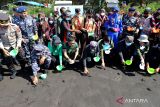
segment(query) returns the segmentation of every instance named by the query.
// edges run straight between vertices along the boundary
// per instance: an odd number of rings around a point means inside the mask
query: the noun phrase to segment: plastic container
[[[44,80],[47,78],[47,74],[41,74],[40,77],[43,81]]]
[[[100,57],[98,56],[97,56],[93,58],[95,62],[99,62],[100,61]]]
[[[126,60],[125,63],[126,65],[130,66],[132,64],[132,60]]]
[[[56,65],[56,68],[58,71],[62,71],[63,67],[62,65],[58,65],[57,67]]]
[[[147,70],[149,74],[153,74],[157,71],[153,68],[148,68]]]
[[[12,57],[16,57],[18,53],[18,49],[14,49],[9,52],[9,53]]]
[[[33,38],[33,40],[36,40],[34,41],[38,40],[38,35],[34,35]]]

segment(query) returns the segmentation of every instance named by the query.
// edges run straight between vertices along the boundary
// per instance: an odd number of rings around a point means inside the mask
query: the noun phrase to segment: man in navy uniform
[[[48,48],[49,47],[44,46],[46,45],[39,44],[35,44],[33,47],[33,49],[31,53],[31,58],[32,66],[33,76],[32,80],[34,85],[37,85],[38,81],[37,72],[41,70],[40,69],[43,67],[44,69],[48,69],[51,63],[51,54]],[[46,73],[45,70],[44,73]]]
[[[20,17],[17,23],[16,21],[16,24],[20,27],[22,34],[23,41],[22,46],[25,51],[26,57],[30,62],[29,58],[30,60],[30,52],[32,49],[32,47],[35,42],[33,39],[34,35],[37,35],[37,29],[38,31],[35,20],[30,16],[27,14],[27,7],[23,6],[21,6],[17,8],[17,12],[19,13]]]

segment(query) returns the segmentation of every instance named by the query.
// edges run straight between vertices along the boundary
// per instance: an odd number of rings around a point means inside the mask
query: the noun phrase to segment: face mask
[[[92,16],[88,16],[89,20],[91,17]]]
[[[106,13],[101,13],[102,16],[106,15],[104,14]]]
[[[145,46],[140,46],[140,50],[144,50],[145,48]]]
[[[92,47],[90,47],[90,52],[91,54],[95,54],[96,50],[96,48]]]
[[[91,49],[90,53],[91,51],[91,54],[95,54],[96,50],[95,49]]]
[[[52,19],[51,21],[49,21],[50,24],[54,24],[53,23]]]
[[[103,44],[108,46],[109,44],[110,43],[106,42]]]
[[[133,44],[131,43],[126,42],[126,46],[131,46]]]
[[[71,18],[66,18],[67,21],[71,20],[69,19]]]
[[[143,30],[143,28],[144,27],[140,26],[140,30]]]

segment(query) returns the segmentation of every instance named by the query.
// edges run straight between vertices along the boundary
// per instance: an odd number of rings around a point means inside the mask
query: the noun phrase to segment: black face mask
[[[89,19],[93,17],[92,16],[88,16]]]

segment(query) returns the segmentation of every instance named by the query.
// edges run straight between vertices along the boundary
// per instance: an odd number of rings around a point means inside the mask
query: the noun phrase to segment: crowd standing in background
[[[85,76],[89,76],[90,72],[88,68],[89,66],[93,66],[99,64],[103,69],[107,66],[116,68],[124,70],[129,69],[135,69],[138,71],[145,71],[150,74],[156,73],[160,72],[160,8],[153,12],[151,8],[147,7],[142,14],[137,11],[134,7],[129,7],[128,13],[120,14],[120,9],[117,7],[113,7],[111,11],[107,13],[105,9],[101,9],[99,13],[95,13],[92,9],[86,11],[85,15],[80,14],[81,12],[80,8],[75,9],[75,15],[71,15],[71,11],[63,7],[60,10],[60,16],[57,10],[54,12],[54,16],[47,17],[44,12],[40,12],[36,18],[36,16],[32,16],[27,13],[27,6],[20,6],[13,9],[14,13],[11,17],[5,13],[0,13],[0,42],[1,64],[7,65],[8,68],[11,73],[11,79],[15,79],[17,72],[15,65],[20,65],[22,74],[25,70],[26,66],[31,67],[33,75],[32,76],[32,80],[33,84],[38,85],[38,78],[37,73],[41,71],[44,75],[42,76],[47,76],[47,69],[51,69],[59,71],[64,71],[69,65],[73,65],[78,62],[77,70],[78,69],[82,68],[81,74]],[[3,72],[4,71],[0,70],[0,80],[3,80]]]

